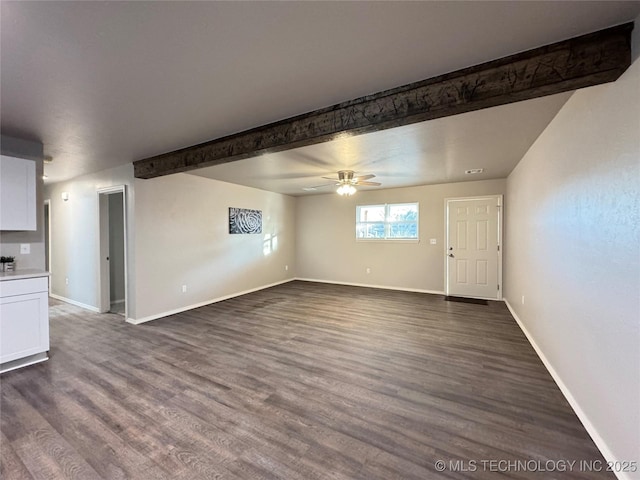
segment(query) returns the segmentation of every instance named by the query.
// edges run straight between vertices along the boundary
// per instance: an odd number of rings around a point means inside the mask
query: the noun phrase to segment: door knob
[[[454,254],[450,253],[447,255],[452,258],[454,258]]]

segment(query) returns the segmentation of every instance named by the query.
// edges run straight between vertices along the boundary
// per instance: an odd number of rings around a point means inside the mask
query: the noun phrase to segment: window
[[[356,239],[402,240],[418,240],[418,203],[404,203],[402,204],[364,205],[356,206]]]

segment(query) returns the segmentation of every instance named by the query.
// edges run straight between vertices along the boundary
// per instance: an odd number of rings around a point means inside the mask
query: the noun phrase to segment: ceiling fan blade
[[[330,186],[339,185],[336,183],[327,183],[325,184],[317,185],[309,187],[307,188],[313,189],[322,188]]]
[[[354,179],[358,182],[370,179],[375,177],[377,175],[372,174],[368,174],[368,175],[359,176]]]
[[[376,182],[361,181],[363,182],[358,181],[360,182],[356,182],[355,185],[362,186],[380,186],[383,184]]]
[[[326,179],[328,180],[339,181],[339,178],[331,177],[327,177],[324,176],[320,178]]]

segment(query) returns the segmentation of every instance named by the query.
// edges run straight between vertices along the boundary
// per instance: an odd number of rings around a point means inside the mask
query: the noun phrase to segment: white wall
[[[640,83],[640,59],[636,61],[617,82],[576,91],[507,179],[505,297],[548,362],[575,401],[592,436],[605,455],[624,461],[638,461],[640,449]]]
[[[51,290],[52,294],[94,309],[98,309],[100,296],[99,281],[99,214],[98,189],[119,185],[127,185],[127,202],[128,216],[127,231],[129,246],[127,267],[130,280],[128,286],[128,304],[130,316],[135,316],[135,259],[133,246],[135,238],[133,212],[134,205],[133,182],[133,164],[126,165],[82,176],[66,182],[60,182],[45,187],[45,199],[51,199],[51,246],[52,250],[51,267]],[[69,201],[63,201],[61,197],[62,192],[69,192]],[[70,283],[64,283],[67,277]]]
[[[444,292],[445,210],[445,198],[505,193],[505,180],[490,180],[381,190],[361,191],[351,197],[342,197],[334,193],[330,194],[299,197],[297,208],[297,277],[302,278],[424,291]],[[357,204],[403,203],[401,202],[419,202],[420,243],[368,242],[357,242],[355,238],[355,212]],[[430,245],[429,238],[437,239],[437,245]],[[371,269],[371,274],[366,273],[367,266]]]
[[[178,174],[147,180],[135,180],[136,208],[136,250],[137,270],[136,285],[137,321],[145,320],[231,295],[290,279],[295,276],[295,199],[291,197],[187,174]],[[228,207],[235,207],[262,210],[263,220],[263,233],[251,235],[232,235],[228,233]],[[187,293],[181,293],[182,285],[187,285]],[[267,240],[267,236],[275,236],[277,240]]]
[[[0,150],[3,155],[28,159],[36,161],[36,198],[37,212],[36,216],[37,226],[37,231],[1,231],[0,236],[0,253],[4,256],[15,256],[17,269],[27,269],[32,268],[45,269],[44,232],[44,212],[43,189],[43,144],[36,141],[29,141],[3,135],[0,138]],[[23,242],[30,244],[30,254],[20,254],[20,246]]]

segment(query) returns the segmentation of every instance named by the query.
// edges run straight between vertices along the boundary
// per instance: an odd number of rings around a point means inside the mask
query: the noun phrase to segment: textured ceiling
[[[192,171],[193,174],[290,195],[302,195],[334,192],[335,186],[327,185],[314,191],[305,191],[304,188],[330,183],[320,177],[335,176],[339,169],[353,170],[360,174],[376,174],[374,181],[381,182],[384,188],[498,178],[505,178],[571,95],[571,92],[486,109],[362,135],[346,137],[332,141]],[[484,173],[466,176],[465,169],[484,168]],[[365,190],[378,187],[358,187]]]
[[[0,89],[2,134],[43,141],[46,154],[55,160],[44,168],[51,181],[57,181],[191,145],[343,101],[426,78],[634,19],[640,11],[639,2],[176,2],[34,2],[0,1]],[[407,128],[404,150],[411,151],[410,144],[420,144],[419,151],[425,150],[424,140],[409,137],[417,128]],[[335,163],[322,165],[322,170],[334,171],[346,161],[335,154]],[[367,146],[358,141],[358,148],[371,152]],[[375,169],[380,172],[394,168],[389,165]],[[433,133],[417,133],[432,139]]]

